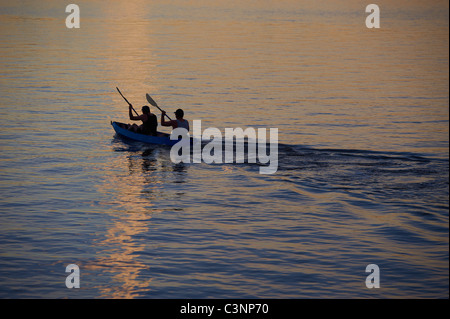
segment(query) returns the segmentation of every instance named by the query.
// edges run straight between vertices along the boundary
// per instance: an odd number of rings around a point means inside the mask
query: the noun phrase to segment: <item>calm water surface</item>
[[[81,29],[65,28],[65,4],[49,1],[0,2],[0,298],[448,298],[448,216],[449,142],[448,1],[377,1],[381,9],[381,29],[365,28],[365,6],[359,1],[189,1],[80,1]],[[169,113],[182,106],[189,120],[200,119],[204,127],[277,127],[279,131],[279,169],[275,175],[261,175],[257,164],[173,164],[168,149],[124,140],[115,135],[109,121],[128,121],[127,105],[114,89],[117,85],[138,110],[145,102],[147,92]],[[81,289],[67,289],[65,267],[73,262],[81,268]],[[367,289],[365,267],[374,262],[381,270],[381,289]]]

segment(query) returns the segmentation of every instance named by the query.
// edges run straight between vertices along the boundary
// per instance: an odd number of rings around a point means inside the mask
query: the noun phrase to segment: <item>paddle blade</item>
[[[156,107],[158,107],[157,103],[151,98],[149,94],[146,94],[146,98],[148,102],[152,105]]]
[[[149,94],[146,94],[147,101],[152,105],[156,107],[162,112],[164,111],[157,105],[157,104],[150,96]],[[166,113],[165,115],[170,121],[171,119]]]

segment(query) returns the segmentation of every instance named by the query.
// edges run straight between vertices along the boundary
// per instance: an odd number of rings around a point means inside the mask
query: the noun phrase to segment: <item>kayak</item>
[[[158,132],[157,136],[148,135],[134,132],[127,129],[121,126],[127,125],[119,122],[111,122],[111,126],[112,125],[116,133],[120,135],[133,140],[151,144],[166,145],[171,146],[177,143],[179,140],[170,140],[170,134]]]

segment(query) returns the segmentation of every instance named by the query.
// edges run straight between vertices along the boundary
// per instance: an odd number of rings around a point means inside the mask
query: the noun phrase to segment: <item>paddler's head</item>
[[[177,119],[182,119],[184,116],[184,111],[182,109],[178,109],[174,112]]]
[[[145,104],[142,108],[142,112],[145,114],[149,114],[150,112],[150,108],[146,105]]]

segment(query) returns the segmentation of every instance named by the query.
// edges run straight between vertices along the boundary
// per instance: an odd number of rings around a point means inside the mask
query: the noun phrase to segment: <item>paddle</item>
[[[150,96],[149,94],[146,94],[147,101],[153,106],[157,107],[161,112],[164,112],[157,104]],[[173,120],[166,114],[165,115],[169,120]]]
[[[138,117],[139,115],[128,100],[125,98],[117,86],[116,88],[119,93],[123,98],[131,107],[136,114]]]

